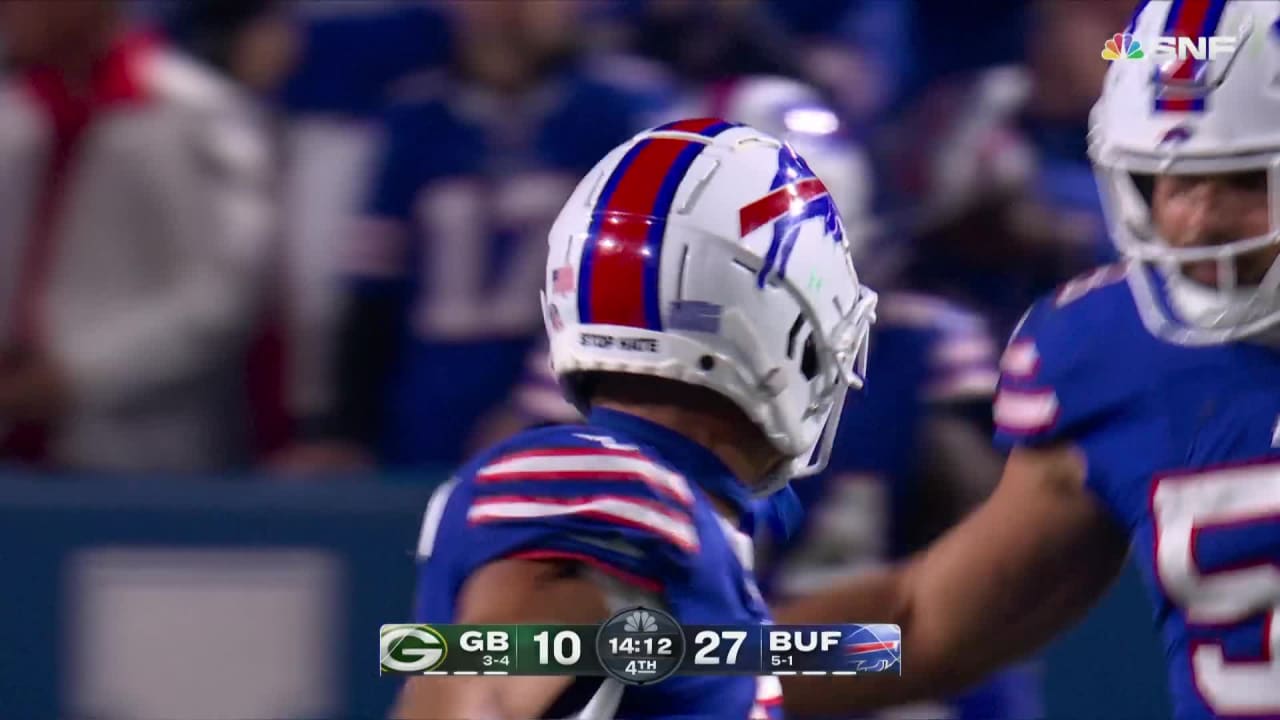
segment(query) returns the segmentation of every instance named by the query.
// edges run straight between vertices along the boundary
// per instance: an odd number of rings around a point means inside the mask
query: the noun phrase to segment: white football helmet
[[[876,294],[858,283],[839,215],[827,189],[790,145],[749,127],[709,118],[677,121],[643,132],[609,153],[579,184],[551,228],[544,305],[552,368],[579,409],[586,408],[572,377],[582,372],[616,372],[660,377],[709,388],[734,401],[790,462],[755,491],[771,492],[793,477],[815,473],[825,466],[846,390],[863,386],[869,328],[874,319]]]
[[[1247,287],[1234,282],[1235,262],[1241,255],[1280,243],[1280,25],[1280,2],[1273,0],[1230,0],[1208,3],[1147,2],[1128,28],[1128,48],[1139,42],[1144,57],[1112,60],[1101,97],[1090,115],[1090,149],[1112,236],[1120,251],[1135,264],[1128,278],[1145,324],[1153,334],[1180,344],[1199,345],[1227,342],[1258,334],[1280,323],[1280,262],[1274,263],[1258,287]],[[1260,170],[1267,174],[1271,221],[1270,232],[1211,247],[1174,248],[1156,234],[1147,198],[1133,176],[1160,174],[1210,174]],[[1159,37],[1181,35],[1196,37],[1224,36],[1236,38],[1236,50],[1205,60],[1165,60],[1154,57]],[[1216,259],[1219,269],[1219,288],[1197,284],[1183,273],[1185,263]],[[1182,14],[1197,13],[1194,18],[1172,16],[1176,4]],[[1198,29],[1189,34],[1181,30],[1190,23]]]

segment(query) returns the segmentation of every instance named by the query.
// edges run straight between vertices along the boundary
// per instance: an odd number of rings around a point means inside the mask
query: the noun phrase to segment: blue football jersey
[[[586,423],[528,430],[476,456],[434,495],[427,508],[419,550],[416,621],[445,624],[455,620],[457,594],[466,578],[488,563],[505,558],[562,559],[577,561],[655,598],[680,622],[719,624],[771,622],[753,575],[752,539],[717,512],[700,483],[735,481],[726,467],[710,451],[672,431],[636,417],[612,411],[594,410]],[[614,718],[781,718],[781,686],[776,677],[716,676],[675,676],[653,685],[625,688]],[[584,707],[607,679],[583,678],[576,681],[544,716],[562,718]]]
[[[477,419],[505,398],[520,375],[525,354],[543,327],[537,296],[543,284],[547,231],[580,177],[606,153],[660,117],[670,98],[663,76],[648,66],[630,65],[625,74],[613,69],[626,61],[618,60],[568,69],[516,99],[461,82],[446,73],[427,74],[404,81],[385,119],[383,144],[364,218],[344,261],[355,293],[391,293],[403,299],[403,347],[386,398],[388,435],[382,442],[383,459],[394,465],[450,464],[460,461]]]
[[[1032,307],[1011,340],[1001,364],[1002,378],[995,405],[998,443],[1006,447],[1069,441],[1087,458],[1087,485],[1119,524],[1129,530],[1155,608],[1154,618],[1163,635],[1175,712],[1179,719],[1280,716],[1280,624],[1274,622],[1280,597],[1280,423],[1280,355],[1275,347],[1245,342],[1203,347],[1185,347],[1164,342],[1148,332],[1126,281],[1133,270],[1111,265],[1077,280]]]
[[[998,345],[981,317],[942,298],[923,294],[890,291],[882,297],[870,345],[867,388],[849,396],[828,467],[822,474],[793,482],[805,511],[805,523],[797,534],[769,548],[770,559],[762,579],[767,594],[778,598],[820,591],[857,572],[905,556],[920,548],[912,531],[924,490],[918,486],[923,420],[941,404],[989,403],[996,386]],[[1039,718],[1043,713],[1039,669],[1034,663],[1005,670],[964,695],[917,710],[938,718]]]

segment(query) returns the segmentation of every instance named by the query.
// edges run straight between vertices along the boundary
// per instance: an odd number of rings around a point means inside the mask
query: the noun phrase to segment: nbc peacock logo
[[[1142,59],[1145,55],[1140,42],[1135,39],[1128,33],[1117,33],[1105,42],[1101,55],[1102,59],[1109,61],[1131,59]]]

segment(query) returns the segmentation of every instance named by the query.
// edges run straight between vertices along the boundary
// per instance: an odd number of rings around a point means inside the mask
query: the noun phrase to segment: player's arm
[[[578,563],[504,559],[488,564],[470,577],[462,588],[456,622],[464,624],[596,624],[609,617],[605,595],[593,578]],[[401,720],[448,719],[516,719],[542,717],[553,702],[575,679],[570,676],[542,677],[502,677],[443,676],[408,678],[393,711],[393,717]]]
[[[993,496],[931,547],[908,562],[776,609],[778,623],[890,622],[902,625],[904,672],[901,677],[818,678],[804,677],[784,678],[784,696],[788,713],[844,713],[957,691],[998,668],[1033,651],[1078,618],[1099,597],[1120,570],[1127,553],[1128,539],[1084,485],[1085,467],[1080,453],[1068,444],[1037,449],[1015,448]]]

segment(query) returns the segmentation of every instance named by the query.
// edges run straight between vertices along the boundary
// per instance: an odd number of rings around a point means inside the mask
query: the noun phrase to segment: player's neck
[[[772,464],[772,451],[758,444],[744,441],[743,432],[721,414],[704,409],[660,402],[650,403],[627,402],[602,399],[595,405],[638,417],[671,430],[706,448],[721,461],[740,482],[749,487],[760,479]],[[737,522],[737,514],[731,504],[711,493],[716,509],[728,519]]]

